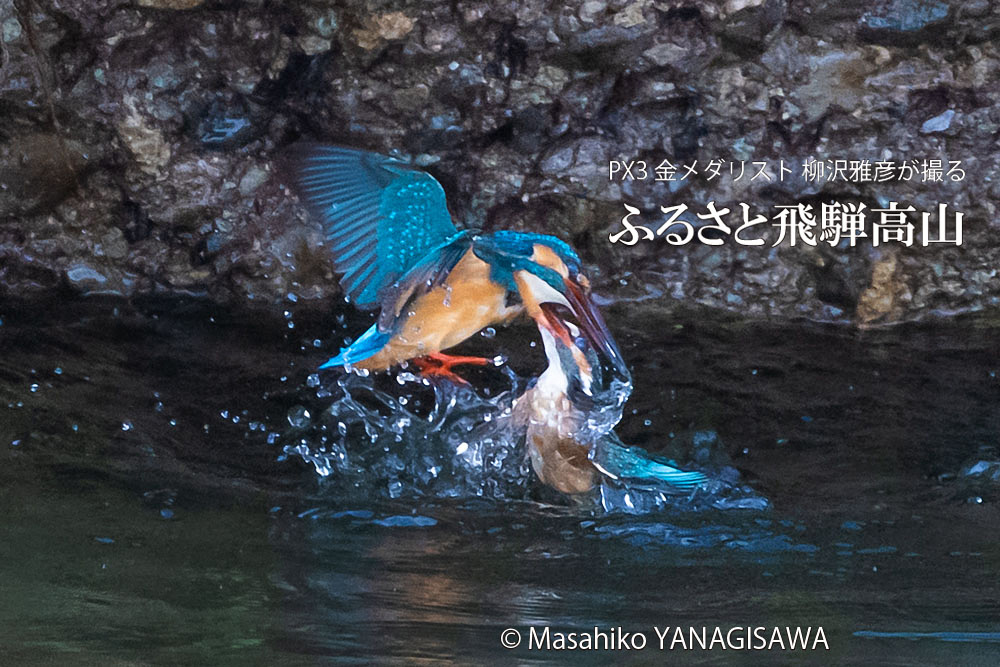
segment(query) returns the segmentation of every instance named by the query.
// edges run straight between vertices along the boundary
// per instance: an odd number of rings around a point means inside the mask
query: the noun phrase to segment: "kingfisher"
[[[628,396],[630,377],[620,353],[612,342],[613,354],[608,354],[608,347],[594,348],[596,322],[576,319],[572,310],[554,300],[537,301],[538,290],[525,292],[525,309],[538,325],[548,364],[533,386],[514,405],[515,420],[525,430],[527,450],[534,471],[542,482],[566,494],[574,495],[585,494],[604,482],[649,488],[668,493],[688,493],[708,480],[702,472],[681,470],[675,462],[651,455],[641,448],[625,446],[612,429],[620,417],[620,410]],[[606,382],[604,366],[599,356],[603,356],[613,381]]]
[[[444,190],[433,176],[397,158],[352,148],[317,144],[299,144],[289,155],[290,182],[311,214],[322,223],[333,263],[347,300],[361,309],[380,311],[374,325],[319,368],[346,367],[378,372],[412,360],[424,374],[441,376],[465,384],[451,369],[458,364],[489,364],[486,358],[450,355],[444,352],[486,328],[505,324],[523,312],[525,299],[571,310],[572,317],[585,323],[595,348],[616,359],[621,357],[590,295],[590,283],[582,271],[580,259],[568,244],[551,235],[510,231],[485,232],[457,228],[448,210]]]

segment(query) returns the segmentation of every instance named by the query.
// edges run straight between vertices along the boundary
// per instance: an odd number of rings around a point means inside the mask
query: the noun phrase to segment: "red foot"
[[[442,377],[460,385],[470,384],[451,370],[452,366],[469,364],[474,365],[486,365],[492,362],[488,359],[480,357],[448,355],[440,352],[413,359],[414,363],[423,375],[428,376]]]

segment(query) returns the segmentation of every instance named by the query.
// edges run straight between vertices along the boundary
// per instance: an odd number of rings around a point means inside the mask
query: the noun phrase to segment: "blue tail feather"
[[[372,325],[366,332],[349,346],[341,350],[339,354],[327,361],[318,368],[322,370],[343,366],[347,364],[355,364],[365,360],[377,353],[387,344],[391,337],[390,333],[379,331],[377,325]]]
[[[680,470],[672,462],[652,455],[638,447],[628,447],[606,439],[595,448],[593,455],[593,462],[599,469],[616,478],[646,482],[660,482],[682,491],[691,490],[707,481],[707,477],[701,472]]]

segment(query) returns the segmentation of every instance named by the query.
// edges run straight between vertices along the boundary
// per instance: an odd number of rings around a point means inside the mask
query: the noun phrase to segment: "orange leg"
[[[462,386],[470,384],[451,370],[453,366],[469,364],[474,365],[486,365],[493,362],[489,359],[481,357],[463,356],[454,356],[438,352],[426,356],[413,359],[414,363],[423,375],[430,376],[442,377]]]

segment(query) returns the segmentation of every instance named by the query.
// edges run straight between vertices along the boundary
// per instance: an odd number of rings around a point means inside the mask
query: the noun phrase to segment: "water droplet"
[[[308,410],[302,406],[294,406],[287,412],[287,418],[291,426],[297,428],[305,427],[309,423],[311,416]]]
[[[121,430],[125,432],[132,430],[133,426],[133,425],[130,421],[126,421],[121,423]]]
[[[309,388],[314,388],[320,385],[320,379],[318,374],[312,374],[307,377],[306,384]]]
[[[33,394],[37,392],[39,388],[39,384],[38,383],[34,383],[30,385],[30,390]]]

